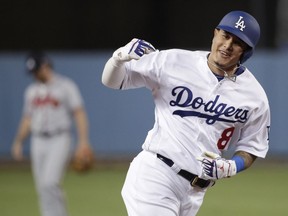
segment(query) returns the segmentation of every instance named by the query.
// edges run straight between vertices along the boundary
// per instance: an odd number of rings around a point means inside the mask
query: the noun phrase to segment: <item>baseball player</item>
[[[88,138],[88,128],[87,121],[82,99],[78,88],[74,82],[68,78],[54,72],[51,61],[44,53],[32,53],[27,60],[27,68],[30,74],[34,76],[35,80],[25,91],[24,106],[23,116],[19,126],[19,129],[12,147],[12,155],[17,160],[23,159],[22,146],[23,141],[31,131],[31,153],[32,169],[39,198],[42,216],[67,216],[67,212],[61,185],[61,181],[68,164],[72,150],[71,133],[72,115],[75,121],[78,133],[78,143],[75,154],[75,157],[91,150],[90,144]]]
[[[244,11],[232,11],[223,17],[219,24],[215,29],[210,52],[173,49],[160,51],[144,40],[134,39],[125,46],[116,50],[106,64],[102,76],[103,85],[116,89],[129,89],[145,87],[151,90],[155,105],[155,125],[149,132],[143,145],[143,151],[136,156],[131,164],[122,191],[122,195],[129,215],[134,216],[160,215],[171,216],[189,216],[196,215],[202,203],[204,195],[208,188],[214,185],[217,180],[233,176],[251,166],[257,157],[264,158],[268,150],[268,134],[270,126],[270,109],[265,92],[253,75],[243,64],[252,55],[260,36],[260,27],[254,17]],[[228,159],[222,158],[222,152],[230,148],[235,149],[234,157]]]

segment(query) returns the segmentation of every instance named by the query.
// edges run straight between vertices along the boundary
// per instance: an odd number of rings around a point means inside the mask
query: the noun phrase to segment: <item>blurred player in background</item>
[[[242,64],[251,57],[260,36],[260,28],[258,22],[248,13],[241,11],[233,11],[224,16],[215,30],[210,52],[173,49],[160,51],[144,40],[134,39],[125,46],[116,50],[106,64],[102,76],[103,85],[116,89],[129,89],[145,87],[151,90],[154,98],[155,108],[155,123],[153,128],[148,134],[143,146],[143,150],[131,163],[122,191],[122,195],[129,215],[134,216],[162,215],[169,216],[189,216],[196,215],[202,203],[206,190],[215,184],[216,180],[233,176],[251,166],[257,157],[264,158],[268,150],[268,134],[270,126],[270,110],[267,97],[263,89],[251,72]],[[230,159],[225,159],[221,154],[230,147],[235,148],[234,156]]]
[[[88,124],[82,98],[78,88],[74,82],[68,78],[54,72],[51,60],[43,53],[31,53],[26,62],[28,72],[35,78],[35,82],[29,85],[25,92],[24,107],[22,119],[12,147],[12,156],[19,161],[23,159],[23,140],[31,133],[31,153],[32,169],[40,202],[42,216],[68,216],[67,212],[62,188],[61,181],[71,158],[72,148],[71,126],[73,117],[75,121],[78,135],[78,143],[74,157],[84,157],[92,152],[88,137]]]

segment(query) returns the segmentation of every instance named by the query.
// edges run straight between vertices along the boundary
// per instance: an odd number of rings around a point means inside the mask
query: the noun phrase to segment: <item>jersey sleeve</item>
[[[74,110],[78,108],[83,106],[83,100],[80,91],[78,87],[74,81],[67,79],[66,82],[67,100],[68,108],[69,106],[70,110]]]
[[[31,116],[32,112],[32,108],[33,104],[31,100],[32,100],[32,85],[31,85],[27,87],[24,93],[23,100],[24,100],[23,111],[23,115]]]
[[[121,89],[128,89],[146,87],[149,89],[152,89],[158,86],[158,84],[161,78],[161,62],[163,62],[164,54],[163,52],[155,51],[155,52],[145,55],[138,60],[133,60],[125,64],[126,74],[124,79],[122,85]]]
[[[269,107],[268,102],[256,109],[254,111],[245,125],[242,129],[241,136],[241,137],[236,147],[236,151],[244,151],[254,155],[258,157],[265,158],[269,148],[269,143],[270,121],[270,109]]]

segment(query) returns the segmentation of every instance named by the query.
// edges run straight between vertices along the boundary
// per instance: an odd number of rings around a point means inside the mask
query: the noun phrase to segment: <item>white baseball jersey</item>
[[[270,111],[267,97],[262,87],[248,69],[242,66],[236,71],[237,77],[235,81],[224,77],[220,82],[207,65],[207,58],[208,52],[200,51],[190,51],[175,49],[163,51],[157,51],[144,56],[137,61],[133,60],[124,64],[127,72],[122,85],[122,89],[145,87],[150,89],[154,98],[155,106],[155,123],[153,128],[148,134],[142,148],[149,151],[161,154],[171,159],[180,167],[196,174],[201,174],[201,163],[195,159],[205,151],[211,151],[221,155],[222,151],[234,146],[236,151],[241,150],[263,158],[268,150],[268,134],[270,126]]]
[[[39,133],[48,132],[52,133],[58,130],[69,130],[71,126],[71,115],[73,110],[78,107],[82,106],[82,99],[78,88],[74,82],[68,78],[65,77],[58,74],[54,74],[52,80],[48,83],[44,84],[40,82],[36,82],[32,84],[26,89],[25,96],[25,101],[24,110],[25,114],[31,116],[31,132],[35,134]]]

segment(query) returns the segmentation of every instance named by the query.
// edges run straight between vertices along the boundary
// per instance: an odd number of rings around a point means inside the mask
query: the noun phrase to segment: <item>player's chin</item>
[[[229,57],[227,56],[224,57],[221,57],[217,58],[217,62],[218,66],[219,66],[224,69],[230,68],[232,66],[236,65],[238,61],[234,60],[235,59],[230,56]]]
[[[229,55],[224,55],[219,52],[217,56],[217,58],[218,62],[224,64],[228,64],[232,59],[233,58]]]
[[[224,69],[228,67],[229,67],[230,64],[228,63],[231,61],[226,61],[222,59],[218,59],[218,60],[214,62],[220,67]]]

